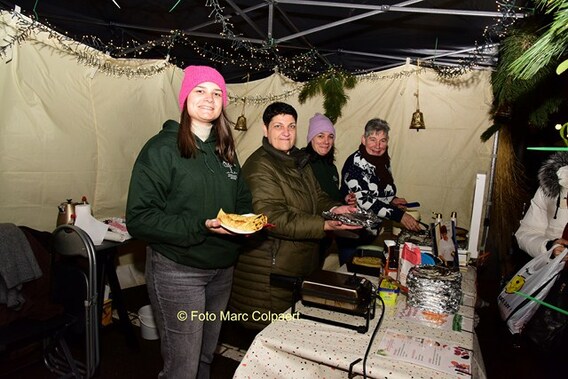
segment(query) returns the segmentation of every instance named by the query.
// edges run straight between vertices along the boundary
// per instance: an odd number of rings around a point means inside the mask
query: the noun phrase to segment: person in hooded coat
[[[320,113],[315,113],[315,115],[309,119],[309,124],[307,136],[307,146],[301,150],[309,156],[309,164],[322,190],[328,194],[333,200],[342,202],[349,205],[354,205],[356,201],[355,194],[350,191],[343,199],[339,190],[340,184],[340,177],[335,162],[335,147],[336,133],[334,125],[329,118]],[[320,247],[320,258],[322,265],[328,255],[329,249],[333,241],[333,234],[329,233],[321,242]]]
[[[561,254],[568,245],[568,152],[559,152],[552,155],[541,167],[538,174],[539,186],[531,201],[531,205],[521,221],[520,226],[515,235],[519,247],[533,258],[541,254],[550,254],[555,257]],[[565,319],[560,312],[546,308],[542,304],[521,333],[527,337],[522,339],[518,336],[514,336],[517,343],[521,341],[530,350],[542,369],[542,378],[565,378],[568,368],[568,364],[565,358],[565,352],[568,345],[568,330]],[[567,295],[563,295],[567,275],[566,266],[555,280],[555,284],[543,301],[564,309]],[[554,330],[547,342],[541,346],[542,336],[549,335]]]
[[[568,240],[563,237],[563,232],[568,222],[568,152],[560,152],[553,155],[543,164],[538,173],[539,187],[531,201],[530,207],[521,221],[520,226],[515,235],[519,247],[532,257],[545,253],[554,247],[553,253],[558,256],[568,244]]]

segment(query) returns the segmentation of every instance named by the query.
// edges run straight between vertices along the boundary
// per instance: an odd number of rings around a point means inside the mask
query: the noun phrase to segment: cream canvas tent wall
[[[0,14],[0,42],[3,54],[0,69],[0,221],[51,231],[55,226],[58,204],[69,198],[79,200],[84,194],[92,204],[95,217],[124,216],[130,172],[138,152],[147,139],[159,131],[164,120],[178,118],[177,94],[182,76],[181,69],[162,61],[117,60],[76,43],[68,43],[43,29],[22,29],[15,19],[6,12]],[[386,119],[392,127],[389,149],[394,175],[400,194],[408,200],[420,202],[423,219],[429,220],[432,212],[440,212],[447,216],[454,210],[464,227],[469,227],[476,173],[490,170],[492,142],[482,143],[478,137],[490,124],[489,111],[492,99],[489,70],[479,70],[451,79],[443,79],[430,70],[407,64],[392,69],[361,76],[356,87],[348,92],[349,100],[337,125],[336,161],[340,170],[345,158],[358,147],[363,128],[368,119],[378,117]],[[243,110],[242,99],[247,98],[244,110],[249,130],[245,132],[234,131],[241,163],[259,146],[262,138],[261,113],[272,100],[286,101],[296,107],[299,113],[297,146],[305,147],[308,121],[315,112],[323,112],[321,95],[301,105],[296,98],[302,85],[275,73],[266,79],[227,86],[232,101],[227,110],[231,119],[236,120]],[[417,132],[408,128],[411,116],[416,108],[417,85],[419,85],[420,107],[425,116],[426,130]],[[89,60],[103,60],[114,74],[102,73],[89,65]]]

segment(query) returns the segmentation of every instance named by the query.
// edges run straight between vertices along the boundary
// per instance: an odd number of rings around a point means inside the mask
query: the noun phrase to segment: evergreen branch
[[[308,99],[316,96],[320,93],[321,85],[320,81],[322,77],[319,76],[305,83],[301,91],[298,98],[300,104],[304,104]]]
[[[522,55],[509,65],[507,69],[514,77],[523,80],[529,79],[545,66],[557,59],[560,59],[566,51],[568,44],[568,2],[564,0],[538,0],[539,5],[545,8],[545,13],[550,14],[554,14],[553,21],[546,32]]]
[[[532,91],[549,76],[553,73],[553,66],[550,64],[542,68],[532,76],[524,80],[514,77],[509,70],[511,63],[517,61],[535,42],[538,38],[536,32],[537,26],[532,26],[517,30],[512,31],[509,37],[504,40],[501,49],[499,63],[492,77],[492,84],[496,101],[498,106],[507,103],[513,103]]]
[[[342,114],[342,110],[349,98],[345,93],[345,89],[350,89],[354,88],[357,82],[357,78],[353,75],[342,70],[331,68],[331,69],[307,82],[302,89],[299,95],[298,99],[301,104],[305,103],[309,99],[321,93],[324,98],[323,106],[325,114],[334,124]]]

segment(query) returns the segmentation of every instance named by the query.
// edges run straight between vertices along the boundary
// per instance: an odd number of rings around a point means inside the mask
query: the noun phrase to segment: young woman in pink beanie
[[[224,79],[217,70],[206,66],[190,66],[185,69],[179,96],[181,115],[179,123],[172,120],[166,121],[161,131],[149,140],[140,152],[133,169],[128,196],[126,216],[128,231],[135,237],[148,242],[148,253],[146,265],[146,281],[151,304],[161,340],[161,351],[164,363],[159,378],[207,378],[220,332],[222,316],[230,295],[234,265],[238,257],[240,245],[244,240],[221,227],[216,217],[221,208],[227,213],[243,214],[252,212],[251,195],[241,173],[229,122],[224,109],[227,103],[227,92]]]

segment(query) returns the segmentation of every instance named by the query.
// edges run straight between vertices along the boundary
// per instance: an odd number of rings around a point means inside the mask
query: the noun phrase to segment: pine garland
[[[345,89],[350,89],[354,88],[357,82],[357,78],[353,75],[343,70],[335,68],[330,68],[329,70],[309,81],[305,84],[298,97],[299,103],[304,104],[308,99],[322,93],[324,100],[323,106],[325,115],[335,124],[337,120],[342,114],[342,108],[347,102],[349,98],[345,93]]]

